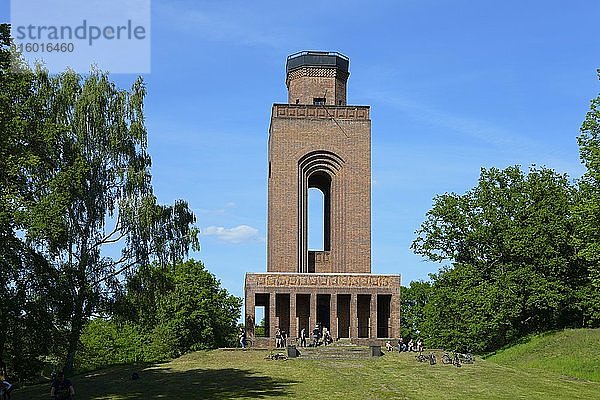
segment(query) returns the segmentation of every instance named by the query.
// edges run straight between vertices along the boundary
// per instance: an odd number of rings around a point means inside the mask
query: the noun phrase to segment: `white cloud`
[[[263,238],[259,234],[259,230],[247,225],[241,225],[231,228],[227,228],[214,226],[210,226],[202,229],[202,236],[214,236],[218,239],[224,242],[234,244],[251,243],[262,242]]]

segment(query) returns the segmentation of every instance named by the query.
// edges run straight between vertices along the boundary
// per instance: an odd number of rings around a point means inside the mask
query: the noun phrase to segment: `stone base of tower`
[[[384,339],[400,337],[400,275],[322,273],[247,273],[245,279],[245,324],[248,336],[257,343],[275,345],[275,333],[278,328],[285,331],[294,344],[299,336],[304,327],[309,343],[312,330],[317,324],[328,328],[334,340],[349,338],[353,343],[365,344]],[[265,332],[255,332],[255,327],[262,321],[256,321],[256,307],[264,307]]]

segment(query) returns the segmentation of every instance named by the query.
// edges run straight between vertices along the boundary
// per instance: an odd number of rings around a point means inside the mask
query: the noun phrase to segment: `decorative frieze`
[[[305,77],[328,77],[332,78],[337,76],[341,76],[346,79],[348,74],[340,70],[338,70],[334,67],[305,67],[294,70],[288,73],[287,78],[288,81],[294,79]]]
[[[258,286],[262,288],[273,287],[273,288],[296,287],[346,288],[396,288],[400,286],[400,279],[399,275],[350,274],[301,274],[279,273],[264,273],[250,274],[246,274],[246,284],[250,286]]]
[[[273,104],[273,115],[279,117],[304,118],[328,118],[343,119],[368,120],[370,107],[368,106],[331,106],[317,105],[295,104]]]

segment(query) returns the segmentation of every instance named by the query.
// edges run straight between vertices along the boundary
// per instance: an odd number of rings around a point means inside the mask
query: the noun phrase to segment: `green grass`
[[[265,351],[205,351],[192,353],[167,363],[139,367],[140,379],[133,382],[129,378],[135,367],[119,366],[72,378],[79,399],[239,399],[269,399],[282,397],[309,399],[488,399],[600,399],[600,383],[591,378],[597,377],[598,336],[600,330],[579,332],[567,331],[541,337],[540,340],[557,340],[549,347],[537,345],[537,338],[484,360],[477,358],[475,364],[456,367],[439,363],[433,366],[415,361],[414,354],[393,353],[377,358],[346,360],[324,359],[320,360],[292,359],[285,361],[264,360]],[[575,345],[562,342],[569,338],[578,340],[584,357],[574,356],[573,361],[586,360],[593,351],[597,364],[584,364],[583,371],[593,370],[588,381],[576,374],[555,369],[556,365],[568,365],[570,371],[580,371],[570,361],[573,354],[567,350],[557,354],[556,348],[557,342],[567,348]],[[13,399],[48,399],[49,385],[39,385],[15,391]],[[532,363],[526,362],[524,357],[532,352],[536,356],[528,358]],[[535,346],[521,352],[522,346]],[[557,356],[545,363],[550,355]]]
[[[570,377],[600,382],[600,329],[579,329],[575,330],[567,330],[539,335],[531,337],[519,344],[498,352],[486,360],[499,364],[524,369],[535,369],[547,371]]]

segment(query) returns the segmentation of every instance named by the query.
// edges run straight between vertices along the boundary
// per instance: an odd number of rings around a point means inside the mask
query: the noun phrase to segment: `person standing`
[[[304,327],[301,329],[300,338],[300,346],[302,347],[306,347],[306,330]]]
[[[242,349],[245,349],[246,347],[246,332],[244,328],[242,327],[240,330],[239,341]]]
[[[276,348],[280,348],[282,343],[282,340],[281,331],[278,327],[275,334],[276,342]]]
[[[320,330],[318,325],[316,325],[312,333],[313,343],[313,347],[317,347],[319,344]]]
[[[399,353],[405,351],[406,351],[406,344],[404,342],[402,337],[400,337],[398,341],[398,351]]]
[[[323,335],[322,333],[323,340],[323,344],[326,345],[333,343],[333,339],[332,339],[330,331],[325,327],[323,327]]]
[[[52,383],[51,392],[51,396],[53,400],[58,400],[67,399],[72,400],[75,393],[71,380],[65,378],[64,374],[61,370],[57,376],[57,379]]]
[[[13,385],[8,382],[3,375],[0,375],[0,400],[10,400],[10,395],[13,389]]]

